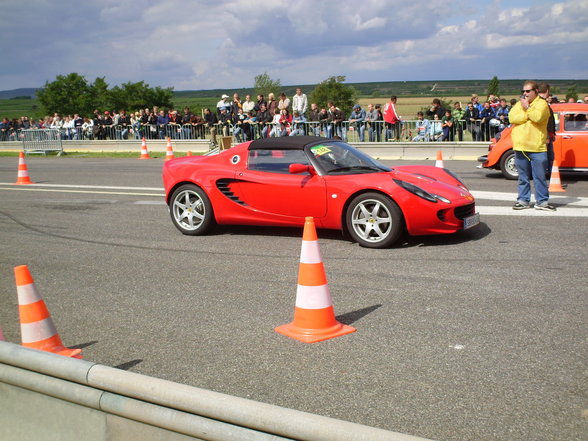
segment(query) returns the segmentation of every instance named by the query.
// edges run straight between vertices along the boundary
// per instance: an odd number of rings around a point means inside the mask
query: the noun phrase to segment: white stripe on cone
[[[29,284],[25,285],[17,286],[17,290],[18,300],[19,305],[26,305],[34,303],[42,299],[41,298],[34,284]]]
[[[561,182],[558,169],[556,171],[554,166],[554,170],[552,173],[551,180],[550,178],[550,183],[553,183],[560,184]],[[557,173],[557,176],[555,176],[553,175]]]
[[[51,317],[46,318],[46,319],[31,323],[21,323],[21,340],[23,344],[34,343],[51,337],[57,334],[57,331],[51,318]]]
[[[301,252],[300,263],[311,264],[322,263],[322,259],[319,248],[318,243],[319,242],[315,240],[311,241],[302,240]]]
[[[328,285],[316,286],[306,286],[298,284],[297,287],[296,301],[295,306],[304,309],[324,309],[332,306],[332,301]]]

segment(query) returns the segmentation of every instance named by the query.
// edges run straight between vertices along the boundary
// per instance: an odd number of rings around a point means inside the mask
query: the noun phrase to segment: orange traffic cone
[[[192,156],[192,151],[187,151],[186,156]]]
[[[314,343],[350,333],[355,332],[355,328],[342,324],[335,319],[334,311],[324,268],[318,244],[317,236],[313,217],[306,217],[303,234],[296,300],[293,322],[276,327],[274,331],[306,343]]]
[[[170,136],[167,139],[167,147],[166,156],[164,160],[164,161],[168,161],[169,160],[174,159],[174,154]]]
[[[19,160],[17,178],[15,185],[28,184],[33,184],[30,178],[27,166],[25,160],[25,156],[23,152],[19,152]]]
[[[444,168],[443,158],[442,155],[442,151],[440,150],[437,151],[435,166],[437,167]]]
[[[562,186],[561,181],[559,169],[557,162],[554,160],[552,168],[548,191],[551,193],[554,192],[565,192],[565,190]]]
[[[64,347],[60,337],[54,325],[45,303],[41,298],[36,288],[32,277],[26,264],[14,268],[16,282],[19,306],[22,346],[54,353],[75,358],[82,358],[81,353],[81,349],[72,349]]]
[[[151,159],[148,152],[145,138],[143,137],[142,139],[141,154],[139,158],[137,159]]]

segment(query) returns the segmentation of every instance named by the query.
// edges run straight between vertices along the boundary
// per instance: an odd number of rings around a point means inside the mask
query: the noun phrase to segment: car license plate
[[[479,213],[475,213],[474,215],[467,217],[463,219],[464,224],[463,225],[463,230],[468,229],[480,223],[480,215]]]

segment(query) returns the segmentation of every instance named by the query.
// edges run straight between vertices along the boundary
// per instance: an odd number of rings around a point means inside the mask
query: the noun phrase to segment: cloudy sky
[[[2,0],[0,11],[0,90],[42,86],[59,75],[76,72],[91,82],[102,76],[111,87],[120,83],[144,81],[151,86],[172,87],[176,90],[252,87],[255,76],[265,72],[283,85],[315,84],[333,75],[345,75],[348,82],[431,80],[489,79],[496,75],[501,79],[588,79],[588,0],[501,0],[485,1],[463,0],[218,0],[214,1],[192,0]]]

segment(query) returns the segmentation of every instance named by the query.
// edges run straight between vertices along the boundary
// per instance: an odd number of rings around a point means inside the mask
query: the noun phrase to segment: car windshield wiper
[[[335,173],[351,171],[362,170],[368,171],[383,172],[387,171],[387,170],[374,166],[357,165],[355,166],[341,167],[328,171],[328,174]]]

